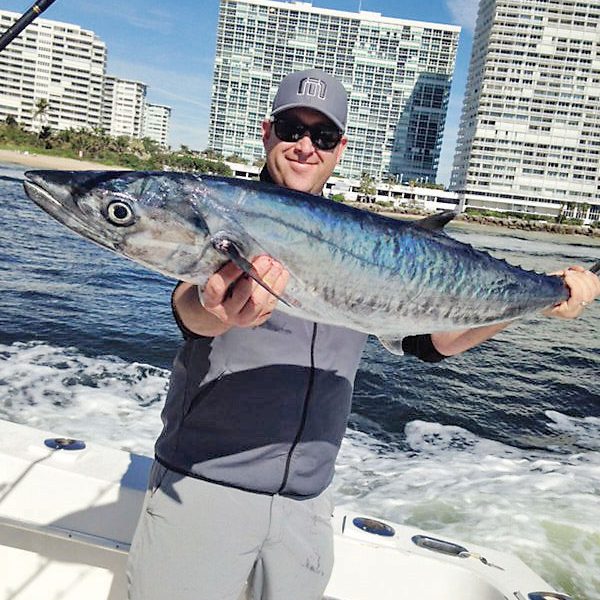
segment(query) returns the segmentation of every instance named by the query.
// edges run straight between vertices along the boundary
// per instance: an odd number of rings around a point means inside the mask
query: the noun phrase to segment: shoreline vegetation
[[[195,152],[184,146],[179,151],[167,151],[150,139],[131,139],[125,136],[112,137],[99,130],[68,130],[55,132],[44,126],[36,133],[23,130],[17,123],[7,122],[0,124],[0,163],[10,163],[33,168],[68,170],[174,170],[204,172],[230,177],[232,173],[222,157],[208,150],[202,153]],[[600,226],[585,226],[577,223],[559,222],[541,218],[524,217],[514,214],[483,214],[468,209],[456,217],[453,222],[557,234],[586,236],[600,239]],[[416,218],[430,214],[420,209],[412,207],[393,208],[375,203],[347,202],[347,204],[393,217]],[[233,163],[237,157],[232,156],[226,159]]]
[[[119,170],[161,170],[165,169],[210,172],[225,176],[232,174],[222,157],[213,152],[197,153],[182,145],[179,151],[169,151],[155,141],[148,138],[137,139],[126,136],[112,136],[106,133],[100,128],[85,128],[56,131],[43,124],[45,115],[36,113],[36,131],[29,131],[22,128],[14,118],[9,117],[0,124],[0,149],[14,152],[24,157],[32,155],[74,160],[81,160],[91,164],[95,163],[104,169],[109,168]]]
[[[459,214],[452,220],[452,224],[496,227],[508,229],[564,235],[577,235],[600,240],[600,228],[566,223],[560,223],[543,220],[530,220],[511,216],[501,217],[492,215],[472,214],[465,212]],[[400,208],[392,210],[388,208],[371,204],[367,205],[357,202],[347,204],[396,218],[422,218],[432,213],[426,211]]]

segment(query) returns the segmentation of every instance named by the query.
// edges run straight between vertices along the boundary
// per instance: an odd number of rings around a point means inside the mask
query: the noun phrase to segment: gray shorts
[[[207,482],[173,472],[155,462],[151,471],[149,487],[129,555],[128,572],[130,600],[238,600],[246,597],[255,600],[321,600],[333,566],[332,503],[328,491],[313,499],[299,501],[283,497],[251,493]]]

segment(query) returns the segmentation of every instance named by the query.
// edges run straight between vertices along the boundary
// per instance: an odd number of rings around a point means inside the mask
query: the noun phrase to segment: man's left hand
[[[600,277],[580,266],[573,266],[561,272],[553,273],[562,277],[570,291],[570,295],[568,299],[560,304],[543,312],[547,316],[568,319],[578,317],[587,306],[600,296]]]

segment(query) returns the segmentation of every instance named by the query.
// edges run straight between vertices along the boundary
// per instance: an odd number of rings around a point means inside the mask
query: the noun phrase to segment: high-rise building
[[[106,46],[94,33],[72,24],[40,19],[30,25],[0,53],[0,119],[4,120],[10,115],[25,127],[34,130],[46,124],[54,129],[61,129],[100,126],[103,83],[106,65]],[[0,31],[6,31],[19,17],[18,13],[0,10]]]
[[[464,207],[579,217],[591,221],[600,220],[600,141],[600,5],[597,0],[481,0],[479,10],[450,187],[458,192]]]
[[[267,114],[280,81],[288,73],[308,68],[320,68],[338,77],[349,93],[348,146],[337,172],[342,175],[358,177],[365,172],[378,179],[394,174],[403,180],[422,179],[435,180],[460,27],[384,17],[372,12],[349,12],[313,7],[309,2],[285,2],[274,0],[221,0],[219,17],[209,132],[209,146],[225,156],[240,155],[249,161],[263,157],[260,123]]]
[[[105,44],[91,31],[85,30],[76,25],[43,19],[38,19],[31,24],[0,53],[0,122],[11,116],[25,129],[36,131],[47,125],[53,130],[99,128],[111,135],[135,138],[149,137],[166,146],[171,108],[159,105],[147,104],[145,100],[147,87],[144,83],[106,75],[107,50]],[[0,33],[10,28],[21,15],[0,9]],[[145,118],[148,122],[144,128]]]
[[[166,147],[169,133],[169,124],[171,111],[171,107],[157,104],[146,103],[144,109],[144,114],[142,132],[142,137],[146,137],[159,143],[162,147]]]
[[[122,79],[112,76],[106,76],[104,86],[103,111],[103,128],[108,134],[116,137],[125,136],[132,138],[142,138],[143,116],[147,85],[138,81]]]

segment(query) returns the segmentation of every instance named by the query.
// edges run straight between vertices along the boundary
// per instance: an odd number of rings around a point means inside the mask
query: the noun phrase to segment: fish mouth
[[[108,228],[101,231],[90,225],[89,220],[78,205],[74,197],[73,191],[67,183],[68,172],[60,173],[64,177],[64,181],[58,181],[53,177],[56,172],[52,171],[27,171],[23,183],[24,189],[28,197],[36,204],[51,216],[83,237],[88,238],[102,246],[113,250],[117,247],[118,239],[113,239]]]
[[[37,178],[32,172],[27,172],[23,185],[27,196],[48,213],[54,215],[61,211],[66,209],[64,199],[62,202],[55,198],[44,186],[44,181]]]

